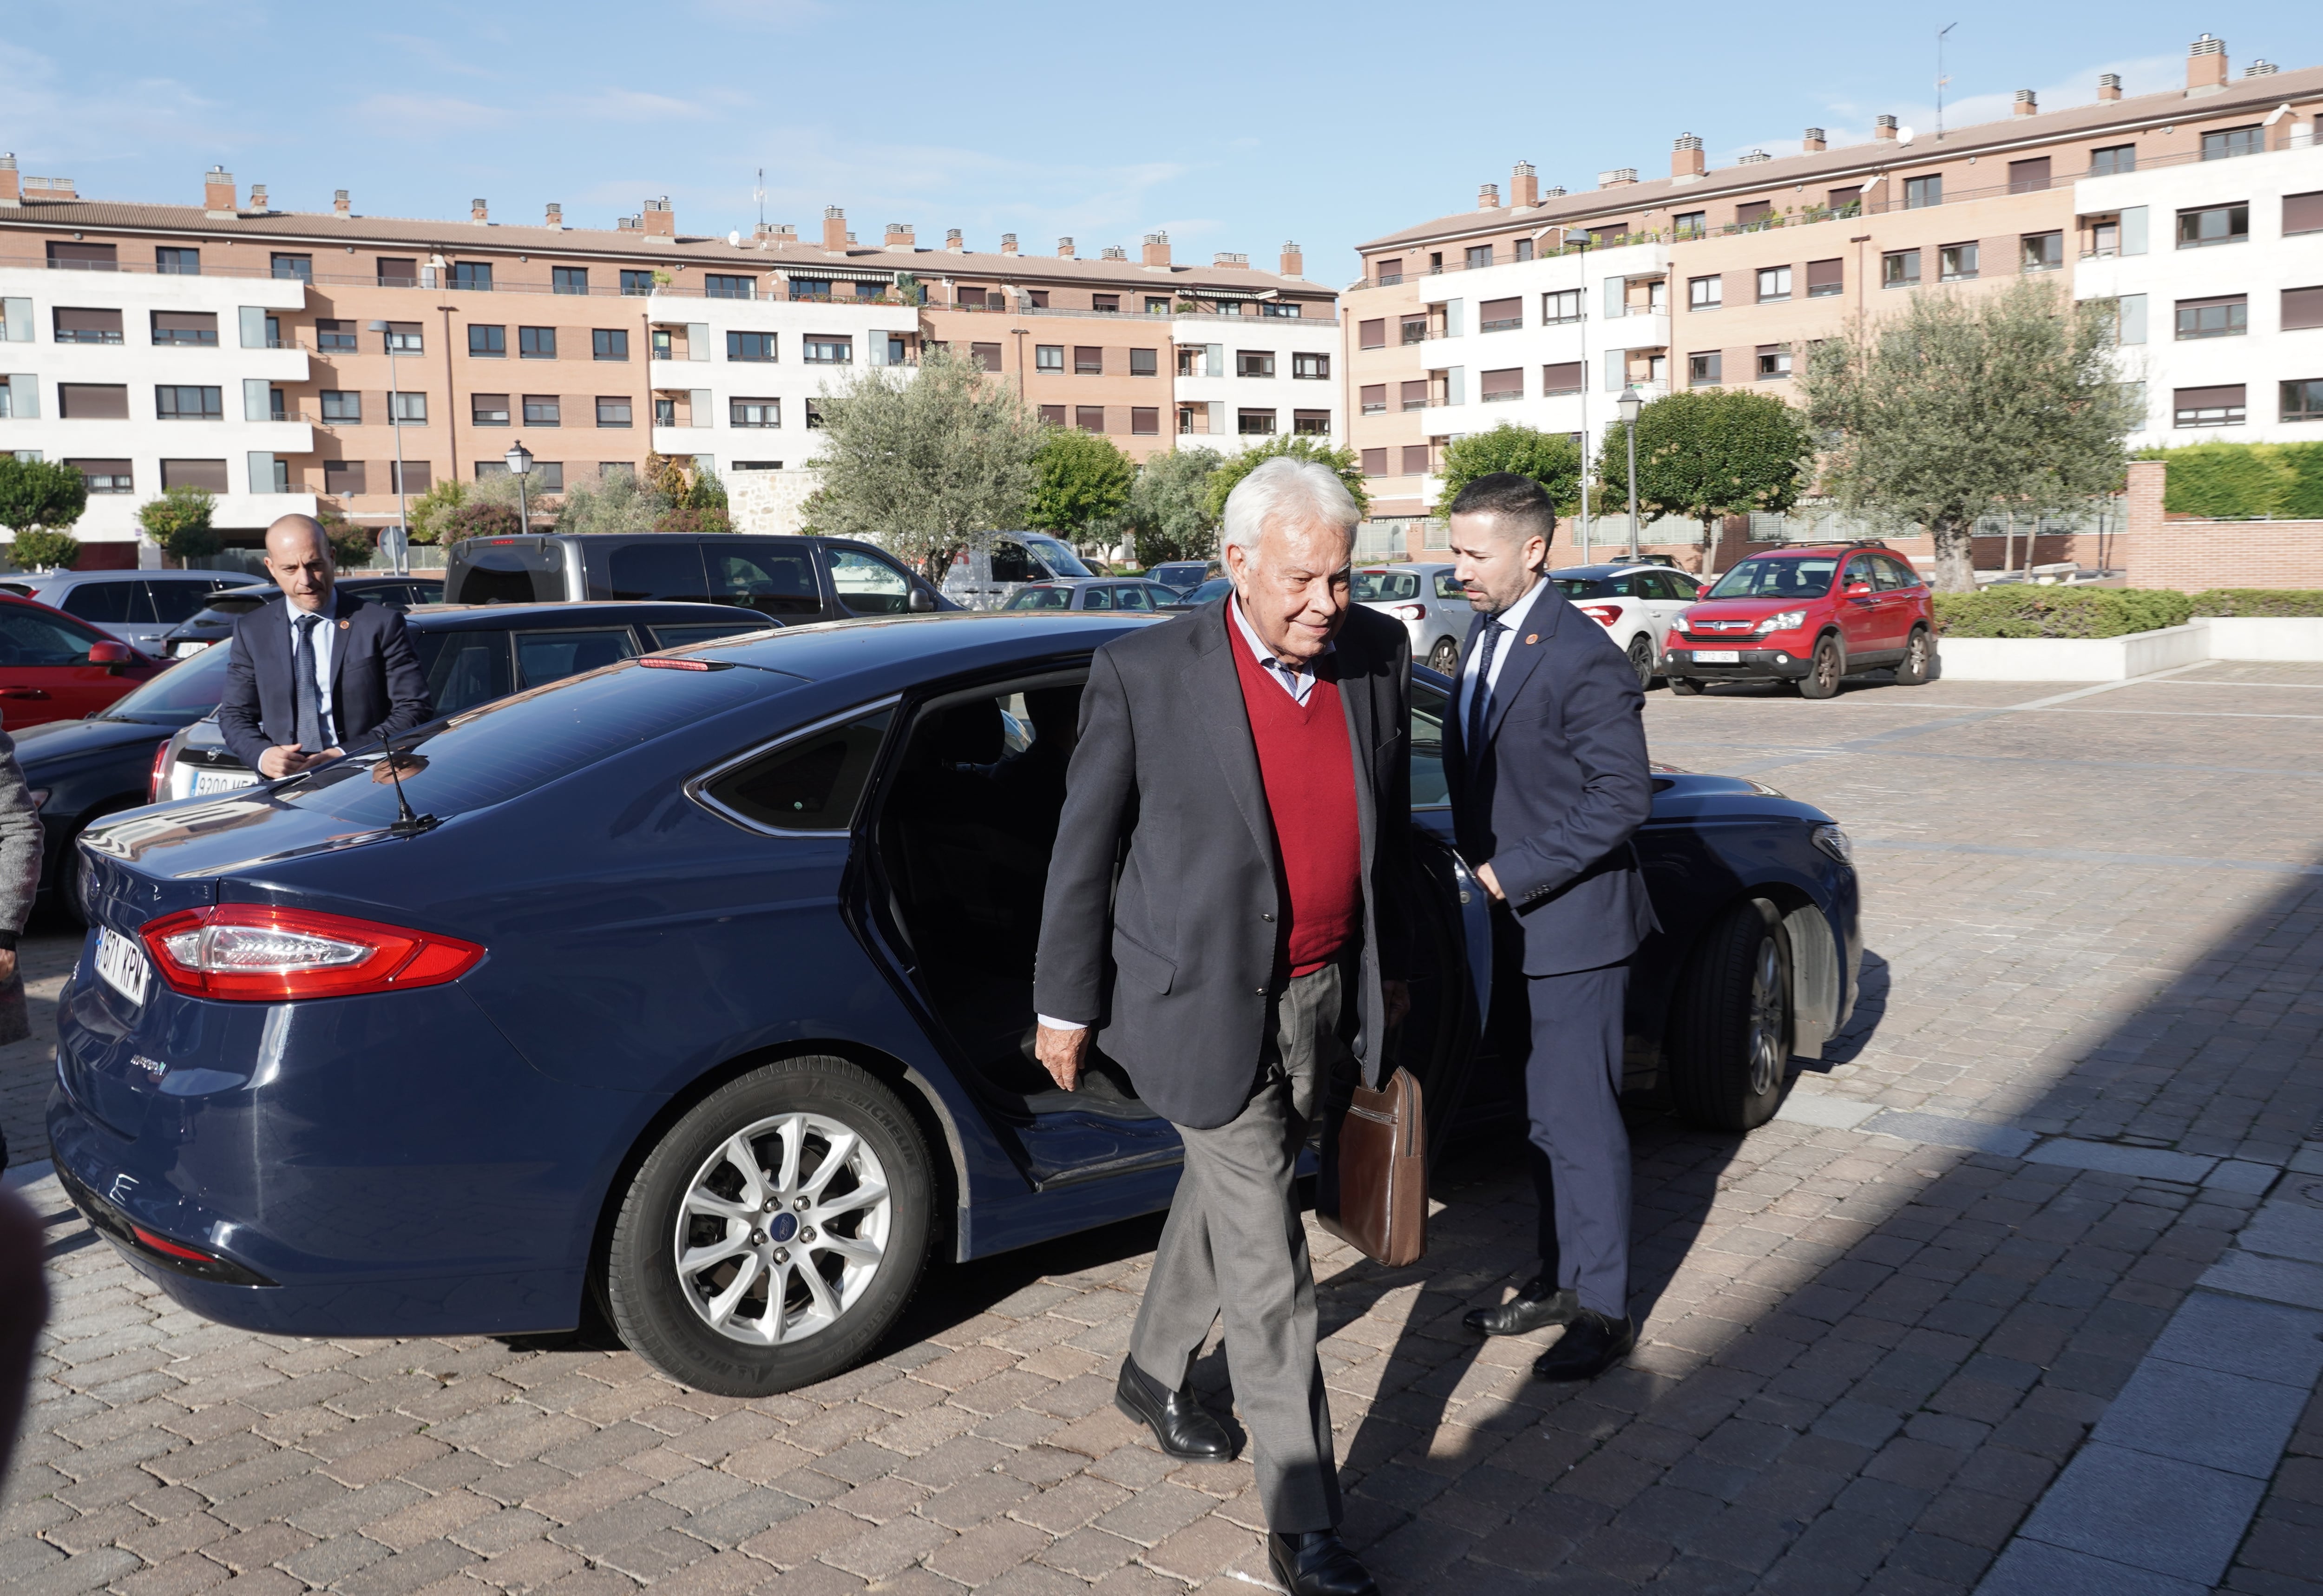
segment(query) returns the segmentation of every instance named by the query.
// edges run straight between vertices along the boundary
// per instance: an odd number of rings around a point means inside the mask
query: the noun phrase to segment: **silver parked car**
[[[1091,578],[1097,575],[1061,540],[1042,532],[1005,530],[959,552],[941,588],[944,598],[971,610],[1000,609],[1024,583]]]
[[[1356,570],[1353,575],[1354,601],[1405,622],[1414,660],[1447,675],[1453,671],[1474,617],[1473,610],[1450,563],[1416,563]]]
[[[155,658],[168,658],[166,640],[170,633],[204,610],[212,596],[224,589],[250,586],[251,576],[233,570],[134,570],[64,571],[12,579],[10,589],[103,629]]]

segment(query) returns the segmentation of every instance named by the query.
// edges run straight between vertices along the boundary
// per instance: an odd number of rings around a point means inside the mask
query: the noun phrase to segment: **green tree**
[[[1745,390],[1680,390],[1641,407],[1637,423],[1638,497],[1640,515],[1680,516],[1700,521],[1706,558],[1722,517],[1755,511],[1779,512],[1791,507],[1809,485],[1813,441],[1803,413],[1773,396]],[[1604,509],[1625,506],[1629,489],[1627,427],[1617,421],[1603,436],[1597,467]]]
[[[601,474],[596,483],[576,482],[567,488],[554,526],[559,533],[644,533],[653,531],[673,507],[666,496],[640,480],[635,472],[622,471]]]
[[[360,568],[371,564],[376,554],[375,535],[370,531],[352,525],[343,512],[326,506],[319,512],[317,518],[323,528],[330,546],[335,565],[341,570]]]
[[[2107,300],[2069,301],[2060,288],[2040,279],[2022,279],[1999,294],[1977,297],[1927,291],[1910,295],[1902,313],[1823,343],[1813,352],[1804,383],[1810,421],[1826,442],[1825,491],[1840,509],[1892,527],[1924,527],[1934,546],[1937,587],[1950,592],[1974,592],[1971,536],[1979,519],[1986,515],[2069,513],[2119,488],[2125,470],[2124,438],[2139,421],[2140,404],[2120,381],[2113,354],[2115,304]]]
[[[79,545],[69,533],[85,509],[87,494],[86,480],[78,469],[60,462],[21,461],[10,454],[0,454],[0,527],[6,527],[14,537],[14,558],[24,569],[69,568],[78,555]]]
[[[1578,505],[1584,465],[1582,451],[1571,436],[1504,422],[1489,430],[1458,438],[1446,449],[1440,476],[1443,486],[1433,514],[1443,517],[1461,489],[1478,477],[1506,472],[1530,477],[1542,484],[1560,515],[1568,513]]]
[[[455,478],[447,477],[436,480],[425,493],[410,502],[408,514],[410,540],[417,545],[431,545],[453,540],[444,536],[448,517],[466,500],[465,485]]]
[[[1207,489],[1210,479],[1225,461],[1215,450],[1197,446],[1151,456],[1136,472],[1122,518],[1132,537],[1140,564],[1148,568],[1166,561],[1212,558],[1217,553],[1217,518],[1208,509]]]
[[[1369,498],[1354,450],[1351,447],[1335,449],[1316,437],[1296,435],[1281,435],[1267,443],[1227,458],[1210,478],[1207,489],[1206,509],[1215,522],[1223,517],[1226,498],[1246,475],[1265,459],[1283,457],[1317,461],[1331,468],[1351,492],[1360,513],[1368,509]]]
[[[209,490],[195,487],[175,487],[141,506],[137,513],[140,524],[166,555],[185,565],[216,554],[224,546],[224,538],[211,525],[216,499]]]
[[[1073,429],[1052,428],[1033,458],[1033,480],[1026,517],[1027,526],[1077,542],[1089,542],[1093,534],[1110,530],[1127,506],[1137,469],[1118,446],[1104,436]]]
[[[513,500],[503,501],[471,492],[461,503],[436,520],[442,542],[449,546],[476,537],[510,537],[524,532],[519,512]]]
[[[820,482],[809,507],[810,519],[821,533],[872,537],[918,565],[930,581],[940,582],[971,536],[1021,526],[1034,481],[1033,459],[1044,439],[1041,425],[1012,387],[987,379],[974,361],[945,347],[926,350],[915,374],[869,367],[838,383],[819,401],[826,447],[813,465]]]

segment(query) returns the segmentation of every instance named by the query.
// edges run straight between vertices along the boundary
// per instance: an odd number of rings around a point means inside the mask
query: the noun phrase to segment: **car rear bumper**
[[[1697,660],[1695,646],[1673,642],[1664,651],[1664,674],[1704,681],[1731,680],[1796,680],[1810,674],[1812,653],[1791,648],[1729,647],[1723,645],[1703,645],[1700,648],[1712,652],[1731,652],[1739,656],[1735,663],[1712,663]]]

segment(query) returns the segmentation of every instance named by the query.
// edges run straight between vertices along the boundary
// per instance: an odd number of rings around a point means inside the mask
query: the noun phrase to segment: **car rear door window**
[[[583,630],[522,631],[516,633],[517,685],[519,690],[531,688],[636,656],[638,652],[630,628],[622,626]]]
[[[1071,593],[1070,589],[1047,586],[1033,586],[1021,589],[1012,596],[1004,607],[1009,610],[1062,610],[1070,608]]]
[[[894,711],[890,708],[801,738],[711,777],[697,790],[697,796],[715,810],[751,826],[785,830],[841,831],[849,830]]]
[[[420,641],[421,662],[427,674],[430,696],[438,715],[450,715],[513,692],[509,630],[494,628],[424,634]]]
[[[1443,720],[1446,701],[1445,693],[1415,680],[1409,689],[1410,729],[1409,774],[1410,800],[1413,809],[1439,808],[1448,804],[1448,789],[1443,768]]]
[[[891,615],[909,612],[912,586],[909,579],[899,568],[860,550],[835,547],[829,550],[832,585],[840,604],[852,615]]]
[[[1893,556],[1882,556],[1879,563],[1888,569],[1890,579],[1887,585],[1897,589],[1912,589],[1921,585],[1921,580],[1916,572],[1903,561]]]
[[[1152,603],[1147,590],[1141,584],[1126,584],[1114,589],[1116,608],[1121,610],[1152,612]]]
[[[102,625],[154,620],[145,592],[145,583],[136,581],[80,582],[69,590],[60,608],[67,614]]]
[[[612,551],[608,564],[610,590],[604,596],[618,600],[640,601],[708,601],[710,594],[699,544],[689,539],[668,538],[627,545]]]
[[[720,638],[743,635],[764,628],[747,622],[654,625],[649,629],[657,648],[666,649],[711,641]]]
[[[1112,590],[1104,586],[1092,586],[1083,590],[1081,609],[1088,610],[1110,610],[1113,607]]]
[[[197,581],[157,581],[143,582],[156,621],[165,624],[178,624],[192,619],[204,609],[220,584]]]
[[[822,612],[821,592],[811,554],[805,546],[785,546],[764,540],[712,539],[701,546],[711,601],[749,609],[772,617],[818,618]]]
[[[1435,596],[1443,600],[1466,600],[1466,592],[1454,573],[1444,572],[1437,574],[1435,581]]]

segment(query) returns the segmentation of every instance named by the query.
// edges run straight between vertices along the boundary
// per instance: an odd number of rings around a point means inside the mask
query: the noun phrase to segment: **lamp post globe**
[[[528,507],[528,474],[535,459],[519,440],[512,444],[504,457],[508,469],[516,476],[519,486],[520,529],[527,534],[530,531]]]

